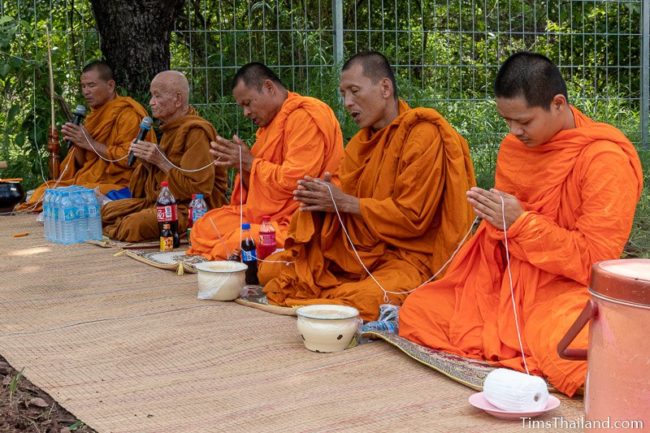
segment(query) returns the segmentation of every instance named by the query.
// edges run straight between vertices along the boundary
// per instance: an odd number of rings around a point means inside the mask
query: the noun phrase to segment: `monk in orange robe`
[[[292,198],[298,180],[306,176],[321,176],[326,172],[336,172],[343,155],[342,135],[339,124],[331,108],[319,100],[288,91],[277,76],[265,65],[254,62],[240,68],[233,79],[233,97],[242,108],[245,116],[253,121],[258,127],[255,143],[251,149],[235,135],[232,141],[221,137],[211,144],[216,166],[240,169],[240,150],[242,172],[237,175],[229,205],[210,211],[193,226],[191,233],[191,247],[187,254],[199,254],[210,259],[224,259],[240,248],[241,221],[251,223],[251,234],[254,239],[258,239],[260,225],[264,216],[269,216],[275,230],[276,247],[283,248],[290,220],[299,204]]]
[[[216,138],[216,132],[210,123],[201,117],[188,103],[189,85],[185,76],[177,71],[164,71],[155,76],[150,85],[151,97],[150,105],[154,117],[160,120],[162,135],[159,147],[154,143],[146,141],[133,142],[131,148],[138,161],[129,187],[134,198],[118,200],[107,203],[102,209],[103,230],[105,235],[121,241],[135,242],[159,238],[159,230],[156,212],[156,203],[162,181],[167,181],[177,203],[179,234],[183,233],[187,225],[187,209],[193,193],[202,193],[210,207],[220,206],[225,200],[226,174],[224,169],[213,166],[208,143]]]
[[[145,109],[136,101],[129,97],[122,97],[117,94],[112,70],[105,62],[95,61],[85,66],[82,72],[80,81],[83,96],[91,110],[83,125],[76,125],[70,122],[63,125],[62,130],[63,138],[73,144],[62,162],[60,179],[46,182],[35,190],[28,201],[16,207],[20,211],[39,211],[43,208],[41,201],[45,190],[57,186],[80,185],[90,188],[98,187],[103,194],[128,186],[132,171],[127,162],[127,156],[131,142],[135,139],[139,131],[141,121],[147,114]],[[154,140],[154,134],[150,131],[147,139]]]
[[[390,302],[399,305],[410,291],[430,278],[444,263],[468,230],[473,218],[472,210],[465,198],[465,192],[475,181],[467,143],[435,109],[411,108],[398,98],[393,72],[386,58],[378,52],[356,54],[344,65],[340,82],[340,91],[347,109],[361,129],[348,143],[340,172],[341,188],[333,184],[328,173],[323,179],[305,178],[293,194],[302,205],[293,218],[284,251],[270,256],[268,260],[287,263],[262,263],[258,276],[269,301],[274,304],[289,306],[312,304],[343,304],[356,307],[364,320],[373,320],[378,316],[380,304]]]
[[[559,359],[557,345],[589,299],[587,288],[592,265],[598,261],[619,258],[630,232],[636,205],[642,190],[641,164],[634,147],[620,131],[610,125],[594,122],[568,103],[566,87],[558,69],[548,58],[537,54],[522,52],[510,57],[500,69],[494,86],[498,113],[508,122],[510,132],[501,143],[497,161],[495,188],[488,191],[473,187],[467,194],[469,202],[483,220],[476,233],[454,259],[443,278],[418,289],[407,299],[400,311],[399,334],[417,343],[474,358],[482,358],[502,366],[525,372],[524,357],[530,373],[545,376],[556,389],[571,396],[584,384],[587,363]],[[577,346],[587,347],[587,330],[575,340]]]

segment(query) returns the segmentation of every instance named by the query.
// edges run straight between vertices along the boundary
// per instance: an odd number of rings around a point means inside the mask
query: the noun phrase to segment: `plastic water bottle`
[[[245,281],[247,285],[255,285],[260,284],[257,275],[257,259],[255,245],[250,233],[250,224],[245,222],[242,226],[242,241],[241,245],[242,255],[242,262],[246,264],[247,266]]]
[[[51,242],[51,221],[52,223],[51,214],[51,204],[52,196],[51,189],[46,189],[44,193],[43,200],[43,209],[44,231],[44,235],[47,240]]]
[[[51,204],[53,235],[52,241],[57,243],[62,241],[61,240],[62,227],[61,222],[61,208],[60,210],[61,191],[57,189],[52,191],[52,200]]]
[[[257,250],[259,259],[264,259],[275,251],[276,247],[275,230],[271,222],[270,216],[263,216],[263,220],[259,232],[259,237],[260,241]]]
[[[197,222],[197,221],[207,213],[208,209],[207,205],[204,199],[203,194],[199,193],[196,196],[194,208],[193,213],[193,223]]]
[[[95,240],[102,240],[102,225],[100,207],[99,202],[93,190],[86,190],[83,195],[84,197],[84,202],[88,218],[88,239]]]
[[[61,224],[61,237],[60,242],[64,244],[71,244],[75,242],[75,227],[76,211],[69,191],[64,191],[61,195],[59,213],[59,217]]]
[[[191,247],[191,231],[193,226],[194,220],[194,208],[197,194],[192,194],[192,197],[190,202],[188,206],[188,216],[186,234],[186,238],[188,241],[188,243]]]
[[[75,189],[71,194],[71,199],[75,212],[75,218],[74,222],[75,234],[74,241],[75,243],[84,242],[89,238],[88,223],[88,219],[84,197],[82,195],[86,189]]]

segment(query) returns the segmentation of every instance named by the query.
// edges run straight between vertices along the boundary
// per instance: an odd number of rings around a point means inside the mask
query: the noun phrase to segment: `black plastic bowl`
[[[13,210],[15,205],[23,200],[25,194],[21,182],[0,182],[0,210],[5,211],[9,210]]]

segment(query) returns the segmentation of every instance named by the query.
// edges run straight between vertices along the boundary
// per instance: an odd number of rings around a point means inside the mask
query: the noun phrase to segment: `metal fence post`
[[[641,142],[644,149],[648,149],[650,145],[648,134],[649,134],[649,121],[650,81],[650,1],[642,1],[641,29],[642,33],[641,64],[641,98],[640,115],[641,137]]]
[[[334,43],[334,64],[337,66],[343,63],[343,5],[343,0],[332,0],[333,17]]]

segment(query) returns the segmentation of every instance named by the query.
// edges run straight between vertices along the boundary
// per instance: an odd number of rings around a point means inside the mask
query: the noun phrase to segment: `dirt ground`
[[[61,407],[46,393],[35,386],[22,376],[22,374],[14,369],[0,355],[0,433],[97,433]]]

